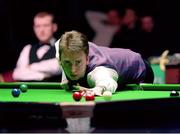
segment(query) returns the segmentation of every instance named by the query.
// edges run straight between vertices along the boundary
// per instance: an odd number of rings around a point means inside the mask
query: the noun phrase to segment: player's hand
[[[70,90],[70,88],[68,82],[69,81],[64,81],[60,83],[61,87],[62,88],[66,90]]]
[[[74,89],[81,92],[85,95],[87,94],[91,94],[97,96],[102,96],[102,95],[104,91],[101,87],[90,88],[86,88],[81,86],[73,86]]]
[[[89,94],[95,95],[94,90],[90,89],[91,88],[87,88],[80,86],[73,86],[74,89],[80,92],[84,95]]]

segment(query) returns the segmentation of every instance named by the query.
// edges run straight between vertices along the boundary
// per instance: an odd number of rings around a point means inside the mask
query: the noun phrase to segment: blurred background
[[[164,50],[169,49],[171,54],[180,52],[180,41],[179,20],[180,16],[179,14],[180,10],[179,5],[175,0],[170,1],[158,0],[0,0],[0,37],[1,41],[0,48],[0,72],[11,70],[15,67],[17,60],[22,49],[26,44],[36,42],[36,39],[32,28],[33,22],[33,18],[36,13],[41,11],[45,11],[52,12],[55,16],[59,28],[55,36],[58,39],[64,31],[73,30],[77,30],[87,35],[90,41],[93,41],[98,31],[96,31],[90,23],[86,16],[88,11],[93,11],[97,13],[99,12],[107,15],[110,10],[117,10],[121,20],[120,21],[119,25],[123,25],[123,18],[126,13],[126,9],[131,9],[135,12],[137,24],[139,27],[139,29],[133,33],[123,34],[123,27],[121,31],[121,29],[112,36],[111,42],[108,47],[116,47],[129,48],[133,50],[141,53],[144,58],[147,58],[151,56],[159,56]],[[138,30],[142,31],[142,18],[145,16],[151,16],[153,21],[153,28],[155,32],[151,35],[142,34],[142,32],[137,33]],[[128,40],[132,40],[127,44]],[[134,41],[134,35],[136,36]],[[107,22],[102,22],[105,24]],[[149,24],[145,24],[145,26]]]

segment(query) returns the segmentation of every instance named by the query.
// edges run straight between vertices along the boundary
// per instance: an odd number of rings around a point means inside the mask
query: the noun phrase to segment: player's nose
[[[78,69],[75,65],[72,65],[71,72],[72,75],[77,75]]]

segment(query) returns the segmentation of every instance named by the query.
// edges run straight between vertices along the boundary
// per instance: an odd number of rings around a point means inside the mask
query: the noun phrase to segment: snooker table
[[[94,101],[86,102],[84,98],[79,102],[75,102],[72,97],[73,92],[63,89],[59,83],[28,82],[14,82],[10,83],[0,83],[0,132],[71,132],[180,132],[180,96],[170,96],[170,92],[173,90],[180,91],[180,84],[130,84],[114,93],[111,100],[107,101],[102,97],[97,96]],[[21,84],[25,84],[29,87],[26,93],[21,93],[19,97],[13,97],[10,91],[14,88],[19,88]]]

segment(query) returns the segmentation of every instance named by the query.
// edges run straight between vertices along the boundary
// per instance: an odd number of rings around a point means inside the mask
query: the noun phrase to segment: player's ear
[[[58,25],[55,23],[53,23],[53,32],[56,32],[58,28]]]

